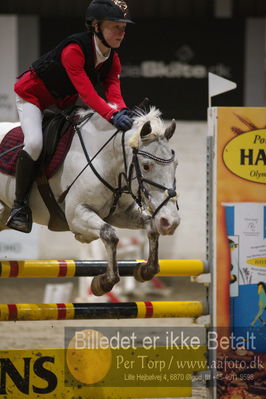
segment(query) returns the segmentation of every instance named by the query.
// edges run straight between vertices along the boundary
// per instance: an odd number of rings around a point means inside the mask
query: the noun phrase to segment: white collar
[[[97,43],[97,41],[95,35],[94,36],[94,41],[96,53],[95,67],[96,67],[101,63],[105,62],[109,57],[111,52],[111,49],[109,49],[107,56],[103,55]]]

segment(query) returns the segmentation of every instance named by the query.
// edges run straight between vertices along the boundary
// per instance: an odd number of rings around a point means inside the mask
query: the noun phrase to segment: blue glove
[[[135,114],[133,113],[135,112],[127,108],[122,108],[124,109],[120,110],[120,113],[129,116],[131,119]]]
[[[114,114],[113,115],[110,121],[117,129],[125,131],[129,130],[132,126],[133,125],[133,121],[132,119],[128,114],[130,111],[128,109],[124,109]]]

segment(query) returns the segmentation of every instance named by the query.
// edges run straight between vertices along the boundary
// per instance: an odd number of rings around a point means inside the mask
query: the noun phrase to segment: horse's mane
[[[86,115],[89,113],[87,112],[95,112],[91,109],[87,108],[81,106],[80,108],[79,106],[76,112],[76,115],[80,117],[81,118]]]
[[[161,111],[152,105],[148,111],[144,111],[140,109],[135,109],[135,116],[133,117],[134,123],[133,128],[135,131],[129,141],[129,145],[132,147],[139,147],[139,142],[140,132],[142,127],[145,123],[149,121],[151,125],[152,130],[151,134],[148,135],[146,139],[150,141],[153,141],[158,139],[164,134],[165,128],[163,120],[161,118]],[[81,118],[87,114],[88,110],[81,107],[77,112],[77,115]]]
[[[136,131],[129,141],[129,146],[139,148],[139,141],[141,129],[146,122],[150,122],[152,130],[151,134],[145,137],[147,140],[152,141],[159,139],[164,133],[165,129],[164,124],[161,118],[161,114],[160,110],[152,106],[148,112],[143,111],[139,110],[136,110],[136,115],[134,118],[134,126],[136,127]]]
[[[138,109],[135,110],[135,114],[136,114],[134,118],[135,123],[137,126],[141,126],[148,121],[150,121],[152,125],[153,124],[157,124],[159,129],[163,126],[161,118],[160,119],[161,114],[160,110],[152,106],[148,112],[143,111]]]

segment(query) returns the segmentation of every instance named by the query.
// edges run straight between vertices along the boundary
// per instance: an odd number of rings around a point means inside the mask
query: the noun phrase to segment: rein
[[[23,147],[25,145],[23,144],[19,144],[5,151],[0,154],[0,158],[1,158],[7,154],[18,149]]]
[[[89,165],[93,172],[97,177],[109,190],[113,192],[113,202],[109,212],[106,218],[113,214],[117,206],[119,200],[122,194],[130,194],[139,207],[143,208],[142,199],[142,193],[148,201],[151,202],[151,195],[144,185],[145,183],[158,188],[166,192],[168,197],[154,210],[150,202],[148,209],[152,214],[153,219],[163,206],[167,204],[170,199],[175,199],[177,195],[175,190],[176,188],[176,182],[174,178],[173,188],[168,188],[149,179],[143,178],[139,163],[138,156],[143,156],[159,163],[165,164],[173,162],[175,157],[173,149],[171,158],[167,159],[160,158],[150,153],[134,148],[132,150],[133,154],[132,161],[128,168],[126,156],[125,131],[122,132],[121,144],[123,155],[124,171],[119,173],[118,178],[118,186],[114,187],[105,180],[98,172],[92,163],[92,162],[96,157],[115,137],[120,130],[117,130],[103,145],[92,158],[90,158],[81,133],[80,127],[92,117],[93,112],[86,115],[80,120],[77,123],[72,121],[75,131],[78,135],[87,163],[68,187],[59,197],[59,203],[63,202],[70,189]],[[132,190],[132,181],[136,178],[139,186],[137,195],[134,194]],[[133,172],[135,170],[136,175],[133,179]],[[178,210],[178,205],[176,199],[176,205]]]
[[[111,191],[115,191],[115,189],[107,182],[103,179],[97,171],[92,164],[92,162],[97,156],[105,147],[116,135],[119,131],[118,129],[104,144],[94,155],[90,160],[90,158],[85,145],[83,138],[81,134],[80,127],[91,118],[94,113],[95,112],[91,112],[83,117],[82,119],[77,122],[71,122],[73,125],[75,131],[78,135],[81,145],[82,148],[87,161],[87,163],[85,166],[79,173],[73,181],[67,188],[60,196],[58,202],[61,203],[63,202],[70,189],[85,170],[89,165],[95,174],[103,184],[107,186]]]

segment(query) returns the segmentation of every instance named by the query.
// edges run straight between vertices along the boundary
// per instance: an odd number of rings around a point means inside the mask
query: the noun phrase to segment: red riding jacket
[[[103,82],[103,86],[106,98],[108,102],[117,105],[117,110],[110,107],[107,103],[96,91],[90,79],[84,70],[85,60],[84,54],[78,43],[69,43],[63,50],[61,54],[61,62],[78,94],[67,96],[63,98],[55,98],[48,90],[41,79],[37,75],[35,71],[31,70],[24,74],[16,83],[14,87],[16,93],[25,100],[34,104],[39,108],[43,110],[52,105],[56,105],[60,108],[64,108],[75,103],[79,95],[85,104],[97,112],[109,121],[113,114],[119,110],[126,107],[123,99],[121,93],[119,77],[121,72],[121,66],[118,54],[114,52],[112,64],[110,69],[106,77]],[[96,57],[94,52],[93,57]],[[101,64],[96,67],[99,68]]]

